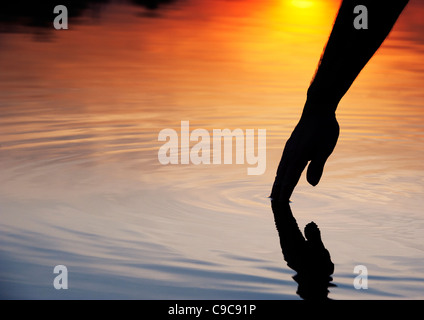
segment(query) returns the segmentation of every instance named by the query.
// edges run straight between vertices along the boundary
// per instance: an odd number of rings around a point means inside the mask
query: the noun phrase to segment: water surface
[[[54,299],[78,298],[167,299],[299,299],[293,272],[283,259],[268,197],[284,143],[299,118],[307,89],[330,31],[340,2],[327,0],[295,1],[286,0],[210,1],[183,0],[162,5],[154,11],[122,2],[104,4],[95,15],[89,10],[75,20],[69,19],[69,30],[19,28],[0,35],[0,163],[0,213],[0,294],[1,298]],[[335,299],[422,299],[424,290],[424,218],[422,213],[424,184],[423,145],[424,136],[423,69],[424,40],[421,19],[424,9],[420,1],[411,1],[393,32],[361,74],[339,106],[337,114],[341,129],[339,142],[326,167],[324,178],[315,189],[302,178],[292,198],[292,210],[301,229],[312,220],[317,223],[335,266],[329,297]],[[267,166],[264,175],[248,176],[247,165],[160,165],[157,156],[162,143],[157,138],[162,129],[171,128],[179,132],[181,121],[190,121],[191,129],[267,129]],[[55,290],[53,268],[60,264],[66,265],[69,272],[69,290]],[[355,265],[366,265],[369,273],[368,290],[356,290],[353,286]]]

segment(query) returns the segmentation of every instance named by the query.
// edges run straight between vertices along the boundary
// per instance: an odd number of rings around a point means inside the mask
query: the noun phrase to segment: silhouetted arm
[[[355,79],[386,38],[391,30],[400,14],[409,0],[344,0],[340,8],[330,36],[313,80],[308,90],[308,97],[307,110],[315,112],[327,111],[335,113],[338,103],[350,87]],[[368,29],[356,29],[353,24],[354,18],[359,14],[354,14],[354,8],[360,5],[366,6],[368,13]]]
[[[310,160],[307,173],[307,179],[310,184],[315,186],[319,182],[326,161],[333,151],[339,137],[339,127],[335,114],[338,104],[358,75],[386,38],[406,4],[409,0],[344,0],[339,10],[330,36],[316,72],[307,93],[307,100],[300,120],[286,144],[277,172],[271,195],[273,199],[284,201],[289,199],[304,169]],[[356,16],[353,9],[359,5],[364,5],[368,12],[368,29],[356,29],[353,22]]]

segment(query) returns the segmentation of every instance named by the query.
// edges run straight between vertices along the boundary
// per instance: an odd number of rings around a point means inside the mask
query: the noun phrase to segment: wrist
[[[335,114],[336,110],[341,98],[336,93],[332,88],[326,85],[317,84],[314,80],[309,87],[306,97],[307,97],[304,109],[307,113],[311,113],[320,114],[318,113],[327,114]]]
[[[332,104],[328,103],[324,103],[319,101],[315,101],[311,100],[308,98],[304,106],[302,114],[302,118],[335,118],[335,112],[337,108],[337,105]]]
[[[307,93],[307,99],[303,110],[302,117],[335,117],[335,113],[339,102],[339,99],[334,98],[334,95],[330,91],[332,90],[325,90],[324,88],[318,89],[311,85]]]

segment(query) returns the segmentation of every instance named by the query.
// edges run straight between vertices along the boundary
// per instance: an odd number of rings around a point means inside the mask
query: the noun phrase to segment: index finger
[[[289,139],[286,144],[279,166],[277,170],[277,174],[274,182],[271,194],[272,199],[280,201],[288,201],[302,174],[308,162],[307,156],[305,155],[303,147]]]

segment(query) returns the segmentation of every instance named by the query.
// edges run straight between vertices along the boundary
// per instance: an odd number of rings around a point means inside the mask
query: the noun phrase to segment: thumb
[[[312,186],[316,186],[319,182],[323,173],[325,163],[328,157],[324,157],[326,158],[320,158],[311,160],[307,170],[307,180]]]

